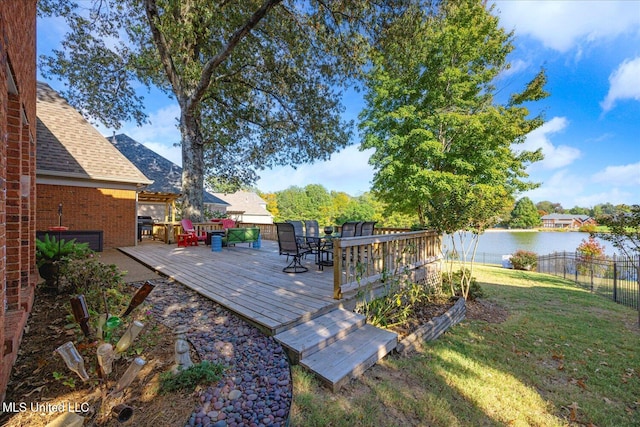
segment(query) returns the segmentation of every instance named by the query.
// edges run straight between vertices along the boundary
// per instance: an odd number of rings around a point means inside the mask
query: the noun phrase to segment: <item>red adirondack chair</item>
[[[181,219],[181,223],[184,233],[185,234],[189,235],[188,244],[196,246],[198,245],[198,241],[205,241],[206,237],[206,233],[203,232],[202,234],[198,235],[190,219]]]

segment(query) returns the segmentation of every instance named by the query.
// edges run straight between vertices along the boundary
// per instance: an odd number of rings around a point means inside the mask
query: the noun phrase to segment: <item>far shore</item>
[[[579,229],[556,228],[556,229],[551,228],[547,229],[542,228],[528,229],[513,229],[495,228],[485,229],[485,232],[579,232]]]

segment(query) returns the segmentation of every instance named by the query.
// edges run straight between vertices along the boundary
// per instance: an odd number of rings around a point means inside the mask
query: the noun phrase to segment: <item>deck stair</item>
[[[397,334],[380,329],[366,323],[366,317],[343,309],[338,308],[273,336],[286,349],[293,364],[299,364],[316,375],[322,382],[335,392],[351,378],[358,376],[385,356],[397,346]]]

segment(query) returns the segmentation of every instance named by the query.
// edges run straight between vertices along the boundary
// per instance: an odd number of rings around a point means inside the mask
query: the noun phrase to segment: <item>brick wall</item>
[[[136,244],[136,238],[137,216],[136,212],[135,191],[125,190],[103,189],[69,186],[37,184],[37,203],[38,207],[37,220],[38,230],[46,230],[50,227],[59,225],[58,207],[62,202],[62,225],[76,231],[83,230],[102,230],[104,234],[104,248],[111,248],[121,246],[132,246]]]
[[[1,0],[0,5],[0,283],[0,340],[2,360],[0,367],[0,395],[3,401],[8,380],[14,363],[24,327],[33,302],[33,293],[37,277],[35,270],[35,174],[36,75],[36,0]],[[7,70],[10,70],[16,88],[9,87]]]

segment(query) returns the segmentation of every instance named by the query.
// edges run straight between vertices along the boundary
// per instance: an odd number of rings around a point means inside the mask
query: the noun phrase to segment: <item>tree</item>
[[[275,193],[264,193],[258,192],[257,194],[264,200],[265,200],[267,204],[266,208],[273,216],[275,218],[279,217],[279,210],[277,202],[277,197]]]
[[[277,221],[291,220],[303,219],[307,208],[306,207],[310,205],[308,197],[304,189],[296,186],[292,186],[286,189],[275,193],[279,212],[276,218]]]
[[[539,211],[543,211],[547,214],[558,213],[564,213],[564,209],[560,203],[553,203],[549,201],[541,201],[536,204],[536,208],[537,207]]]
[[[527,197],[523,197],[517,201],[513,210],[508,224],[510,228],[522,228],[527,229],[537,227],[542,225],[542,221],[537,209],[531,200]]]
[[[633,205],[628,207],[628,212],[621,210],[617,213],[599,216],[595,219],[600,226],[604,226],[609,230],[606,232],[595,232],[590,234],[601,239],[611,242],[613,246],[620,250],[629,257],[636,255],[640,255],[640,205]],[[638,270],[640,281],[640,264]]]
[[[541,152],[518,151],[511,145],[522,143],[526,135],[544,123],[540,115],[530,118],[527,104],[547,96],[543,89],[546,79],[544,71],[540,71],[520,93],[513,94],[505,105],[497,103],[494,96],[497,91],[494,82],[499,73],[509,67],[505,57],[513,50],[512,35],[500,28],[498,18],[492,15],[493,5],[487,9],[481,1],[442,1],[432,9],[410,8],[405,15],[384,31],[374,56],[360,126],[364,136],[362,149],[375,148],[370,162],[374,167],[373,192],[392,208],[400,212],[417,214],[421,225],[427,225],[441,232],[453,234],[461,230],[471,230],[474,234],[471,245],[475,253],[478,235],[498,220],[505,210],[511,207],[516,193],[538,186],[526,180],[526,165],[542,158]],[[470,277],[463,274],[462,293],[468,295]]]
[[[569,209],[568,213],[575,215],[585,215],[590,216],[590,209],[581,207],[575,206],[573,208]]]
[[[351,125],[342,121],[339,87],[355,76],[365,56],[368,44],[363,31],[377,21],[378,11],[374,3],[354,0],[309,2],[292,0],[253,0],[226,2],[199,0],[94,0],[81,8],[72,0],[40,0],[39,7],[40,16],[58,15],[64,17],[70,29],[58,50],[40,62],[43,76],[64,79],[68,89],[62,93],[78,109],[109,127],[118,128],[122,121],[133,120],[140,124],[146,120],[143,97],[136,92],[136,85],[154,86],[173,97],[180,108],[179,126],[181,137],[183,170],[182,187],[186,216],[196,221],[202,219],[204,174],[215,174],[225,182],[237,185],[255,182],[256,171],[278,165],[293,165],[325,158],[349,142]]]

